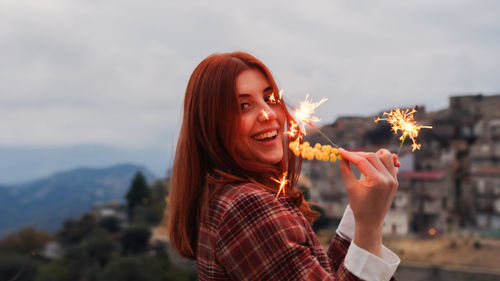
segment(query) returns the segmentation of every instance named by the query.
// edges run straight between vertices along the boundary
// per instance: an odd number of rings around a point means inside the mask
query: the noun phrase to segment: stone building
[[[475,197],[475,217],[477,225],[480,229],[486,229],[500,232],[500,113],[492,112],[489,117],[482,120],[476,125],[475,129],[480,136],[477,141],[471,148],[471,167],[470,172],[471,184]],[[497,107],[500,109],[500,102]]]
[[[400,184],[393,204],[386,218],[384,229],[385,234],[405,235],[410,232],[414,232],[426,235],[430,233],[447,233],[459,227],[471,227],[478,226],[485,229],[498,229],[500,234],[500,95],[477,95],[450,96],[448,108],[433,112],[426,112],[424,107],[419,108],[415,118],[419,124],[433,126],[433,130],[422,130],[418,139],[422,146],[421,150],[409,152],[408,141],[399,154],[402,165],[399,176]],[[399,150],[399,141],[386,125],[373,122],[375,116],[363,117],[339,117],[335,122],[322,128],[323,132],[327,135],[338,145],[352,151],[375,151],[383,147],[395,152]],[[311,189],[311,199],[322,204],[327,215],[333,219],[339,219],[348,200],[337,164],[325,164],[318,161],[305,161],[303,165],[303,176],[307,178],[307,184]],[[312,144],[316,142],[327,143],[321,135],[311,130],[306,139]]]
[[[449,232],[454,228],[455,220],[454,191],[452,179],[450,174],[444,171],[434,171],[414,171],[402,172],[399,174],[400,190],[406,194],[408,207],[407,206],[411,231],[417,233],[424,234],[429,233],[429,230],[433,229],[443,233]]]

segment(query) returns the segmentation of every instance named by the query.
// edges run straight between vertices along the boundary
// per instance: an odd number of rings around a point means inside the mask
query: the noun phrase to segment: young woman
[[[356,153],[340,150],[344,159],[340,167],[350,203],[327,253],[323,249],[310,225],[316,216],[295,185],[300,173],[301,159],[289,151],[287,143],[292,140],[284,134],[293,119],[282,101],[273,101],[270,95],[278,93],[278,88],[270,72],[264,64],[247,53],[236,52],[210,55],[197,66],[188,83],[185,96],[183,120],[174,163],[169,201],[169,231],[171,244],[184,257],[196,260],[200,280],[390,280],[399,262],[398,257],[381,245],[383,220],[397,189],[397,174],[399,163],[396,156],[384,149],[374,153]],[[284,193],[275,199],[279,186],[273,179],[279,179],[285,172],[289,181]],[[362,180],[355,179],[349,163],[355,164],[366,177]]]

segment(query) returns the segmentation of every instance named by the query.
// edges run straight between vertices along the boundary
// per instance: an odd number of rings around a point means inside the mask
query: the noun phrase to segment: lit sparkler
[[[281,178],[280,179],[270,178],[274,181],[280,184],[278,191],[274,200],[276,200],[281,192],[285,195],[285,188],[289,181],[287,178],[287,172],[284,172]]]
[[[291,119],[290,123],[289,130],[285,133],[296,140],[288,144],[293,148],[294,154],[298,156],[303,154],[300,150],[300,140],[302,140],[302,136],[306,134],[305,126],[306,124],[314,128],[334,146],[338,148],[321,130],[314,125],[314,123],[319,122],[319,118],[313,115],[316,108],[328,99],[324,97],[318,102],[313,102],[309,99],[309,95],[306,95],[306,99],[302,102],[300,102],[300,108],[293,109],[292,113],[297,121]],[[290,181],[286,178],[288,172],[284,172],[281,179],[270,178],[280,184],[275,201],[281,192],[285,196],[285,186]],[[269,98],[270,103],[281,103],[282,99],[282,91],[280,90],[277,98],[273,92]],[[315,158],[325,160],[332,159],[332,163],[335,161],[331,158],[329,152],[325,152],[317,155]],[[315,150],[312,149],[307,151],[307,158],[311,160],[315,157]],[[290,105],[285,102],[285,105],[291,107]],[[334,158],[336,159],[337,154],[334,154]],[[298,126],[300,122],[301,126]],[[310,157],[312,153],[313,157]]]
[[[305,124],[306,124],[312,127],[316,127],[313,125],[321,120],[317,117],[312,115],[317,107],[328,100],[324,97],[318,102],[313,102],[308,99],[310,95],[306,95],[305,101],[300,102],[300,107],[297,109],[293,109],[292,113],[299,123],[301,123],[301,132],[306,136]]]
[[[328,100],[328,99],[324,97],[318,102],[312,102],[312,100],[309,100],[309,95],[307,95],[304,101],[300,103],[300,107],[293,109],[292,113],[295,118],[298,122],[292,121],[291,126],[287,134],[293,137],[300,132],[305,136],[306,132],[305,126],[306,124],[314,128],[327,140],[335,147],[339,148],[331,139],[318,128],[313,124],[320,121],[320,119],[313,115],[314,112],[317,107]],[[280,99],[281,97],[281,90],[280,92]],[[301,126],[298,126],[300,122]],[[300,138],[303,136],[299,136]]]
[[[421,145],[416,142],[420,129],[425,128],[430,128],[431,130],[432,126],[425,126],[417,125],[414,119],[414,114],[417,112],[415,108],[403,110],[396,108],[396,109],[383,113],[384,118],[379,117],[374,120],[375,124],[382,120],[387,121],[391,126],[396,135],[401,130],[402,134],[399,138],[401,142],[398,154],[407,136],[413,141],[412,147],[412,151],[414,151],[421,148]]]

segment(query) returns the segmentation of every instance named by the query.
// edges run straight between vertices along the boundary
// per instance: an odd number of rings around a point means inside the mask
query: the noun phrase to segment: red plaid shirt
[[[200,226],[198,239],[197,260],[199,280],[361,280],[345,268],[343,261],[348,249],[350,242],[336,235],[330,245],[328,253],[325,252],[311,226],[296,206],[287,197],[280,197],[274,202],[274,194],[265,191],[252,184],[243,184],[234,186],[228,185],[212,199],[203,221]]]

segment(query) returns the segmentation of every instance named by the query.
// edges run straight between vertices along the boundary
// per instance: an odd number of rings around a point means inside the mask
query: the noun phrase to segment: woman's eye
[[[241,110],[245,110],[249,108],[250,104],[251,103],[245,102],[244,103],[240,103],[240,106]]]

